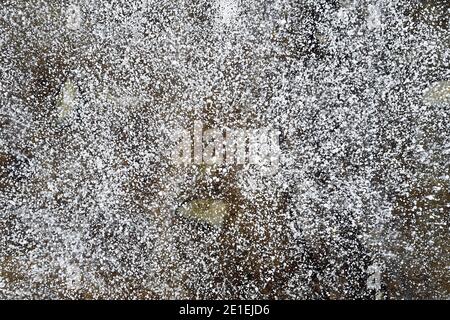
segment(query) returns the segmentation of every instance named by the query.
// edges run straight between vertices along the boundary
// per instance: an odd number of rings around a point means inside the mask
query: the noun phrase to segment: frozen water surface
[[[0,9],[0,298],[121,298],[132,299],[199,298],[339,299],[348,298],[388,299],[449,298],[449,159],[450,155],[449,2],[436,0],[342,0],[251,0],[45,1],[3,0]],[[233,158],[232,146],[242,143]],[[183,157],[173,162],[174,150]],[[185,139],[180,148],[180,133]]]

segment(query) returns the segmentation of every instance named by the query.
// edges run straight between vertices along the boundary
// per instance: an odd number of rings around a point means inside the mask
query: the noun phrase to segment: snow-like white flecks
[[[238,298],[255,299],[445,299],[450,297],[449,267],[450,155],[449,2],[437,0],[219,0],[140,0],[98,0],[32,1],[4,0],[0,2],[0,299],[97,299]],[[174,165],[169,154],[177,145],[176,133],[181,129],[193,134],[196,120],[205,132],[210,128],[250,130],[268,128],[278,134],[277,168],[269,173],[251,162]]]

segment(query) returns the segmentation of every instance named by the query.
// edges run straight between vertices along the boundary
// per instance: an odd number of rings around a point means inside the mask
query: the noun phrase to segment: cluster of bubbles
[[[31,1],[3,0],[0,9],[0,298],[121,298],[132,299],[199,298],[339,299],[346,298],[449,298],[448,254],[450,109],[448,2],[436,0],[269,0],[265,1],[207,0],[99,0]],[[199,120],[206,128],[253,130],[265,127],[277,130],[280,158],[277,170],[267,175],[248,162],[236,163],[173,165],[169,154],[176,146],[175,131],[190,127]]]

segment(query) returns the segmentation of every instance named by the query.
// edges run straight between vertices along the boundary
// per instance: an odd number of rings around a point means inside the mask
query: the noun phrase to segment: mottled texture
[[[0,298],[86,298],[165,299],[169,298],[368,299],[447,299],[450,293],[449,270],[450,152],[449,1],[389,0],[248,0],[171,0],[38,1],[2,0],[0,8]],[[273,128],[279,132],[280,160],[277,172],[268,174],[251,164],[175,165],[169,155],[176,146],[175,131],[182,129],[192,132],[194,121],[202,121],[204,128],[227,128],[242,129]]]

